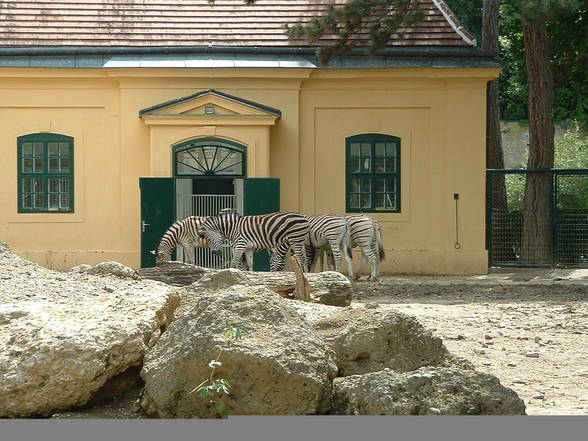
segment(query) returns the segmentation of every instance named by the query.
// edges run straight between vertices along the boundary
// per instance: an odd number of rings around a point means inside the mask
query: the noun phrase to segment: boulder
[[[5,249],[0,255],[0,274],[8,275],[10,279],[0,278],[0,417],[19,417],[44,416],[86,403],[111,378],[141,363],[150,339],[173,319],[173,312],[179,303],[179,296],[175,288],[154,281],[140,281],[115,277],[52,271],[14,255]]]
[[[142,278],[135,270],[120,263],[112,261],[98,263],[93,266],[85,264],[79,265],[70,269],[70,272],[77,273],[85,273],[93,275],[113,275],[122,278],[129,278],[137,280],[142,279]]]
[[[426,367],[410,372],[396,372],[390,369],[361,375],[356,375],[335,379],[332,413],[347,415],[421,415],[433,414],[454,415],[525,415],[525,404],[512,389],[502,386],[495,376],[470,370],[465,370],[453,367]]]
[[[425,329],[415,318],[402,313],[372,305],[361,308],[347,308],[326,318],[312,322],[313,326],[336,354],[336,362],[339,369],[339,376],[344,376],[368,373],[388,368],[401,372],[410,371],[423,366],[435,366],[448,363],[451,358],[441,339],[433,336],[431,332]]]
[[[215,399],[223,402],[234,414],[313,414],[325,412],[329,406],[332,382],[337,370],[334,361],[334,354],[302,317],[284,300],[264,286],[237,285],[223,291],[199,295],[193,307],[172,323],[151,348],[147,351],[141,375],[146,384],[142,404],[149,414],[165,418],[216,417],[218,413],[210,399],[200,397],[193,390],[211,374],[210,361],[218,359],[223,364],[215,369],[214,378],[227,380],[231,386],[230,394]],[[237,340],[227,340],[224,335],[226,330],[235,327],[241,329],[245,336]]]

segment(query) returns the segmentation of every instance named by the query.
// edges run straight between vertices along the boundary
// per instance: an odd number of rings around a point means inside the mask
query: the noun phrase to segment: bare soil
[[[354,302],[377,303],[414,316],[443,340],[451,352],[472,362],[478,370],[496,375],[504,386],[512,387],[525,402],[528,414],[560,414],[571,415],[588,414],[588,270],[520,270],[511,272],[499,271],[488,276],[470,277],[385,277],[379,283],[359,282],[354,285]]]

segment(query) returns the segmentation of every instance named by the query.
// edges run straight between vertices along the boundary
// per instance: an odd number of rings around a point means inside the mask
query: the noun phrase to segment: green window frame
[[[247,157],[246,146],[227,140],[219,138],[207,137],[190,140],[177,145],[173,147],[174,163],[174,176],[200,176],[226,178],[231,177],[242,177],[246,176],[247,170]]]
[[[375,213],[386,212],[395,213],[401,211],[400,196],[400,168],[401,138],[393,136],[380,134],[361,134],[346,138],[346,212]]]
[[[74,147],[73,138],[65,135],[46,133],[40,133],[21,136],[17,139],[18,182],[18,213],[74,213]]]

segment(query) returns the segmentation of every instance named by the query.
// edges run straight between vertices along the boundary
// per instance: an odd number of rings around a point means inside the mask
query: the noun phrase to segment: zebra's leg
[[[331,243],[330,245],[334,260],[334,270],[337,272],[341,272],[341,252],[340,245],[337,243]]]
[[[358,274],[356,276],[356,280],[359,280],[363,272],[364,267],[366,266],[369,258],[370,253],[370,249],[367,247],[361,247],[361,258],[360,265],[358,270]]]
[[[251,271],[253,271],[253,250],[251,249],[246,249],[244,255],[245,253],[246,266],[246,270]]]
[[[350,247],[350,245],[348,241],[344,241],[342,245],[342,251],[345,258],[347,264],[348,274],[349,278],[353,280],[355,279],[353,270],[353,266],[352,251]]]
[[[308,262],[306,260],[305,252],[305,248],[304,244],[297,243],[293,245],[292,246],[293,252],[296,257],[299,261],[304,271],[305,272],[309,272]]]
[[[244,253],[245,252],[245,248],[244,247],[236,244],[233,250],[233,255],[230,266],[233,268],[237,268],[238,269]]]
[[[367,255],[371,265],[371,272],[368,280],[372,281],[376,281],[378,277],[379,269],[379,260],[377,252],[377,247],[373,245],[367,250],[369,251]]]
[[[194,245],[191,243],[188,244],[183,247],[187,256],[188,263],[192,265],[195,265],[195,252]]]

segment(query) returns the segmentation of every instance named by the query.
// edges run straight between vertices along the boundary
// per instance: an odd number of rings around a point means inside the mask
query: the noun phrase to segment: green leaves
[[[230,327],[225,330],[224,336],[226,339],[230,339],[237,340],[241,339],[244,335],[243,331],[239,328],[235,327]]]
[[[424,11],[420,9],[417,0],[350,0],[347,4],[339,6],[330,5],[323,14],[312,18],[308,24],[298,24],[291,26],[285,25],[286,33],[291,40],[304,40],[309,44],[314,45],[323,37],[335,38],[333,45],[323,45],[318,48],[317,55],[321,63],[326,63],[332,56],[347,54],[355,47],[362,46],[366,54],[373,54],[379,49],[386,47],[390,40],[395,35],[402,37],[403,30],[422,20],[424,16]],[[369,36],[366,45],[364,40],[365,36]]]

